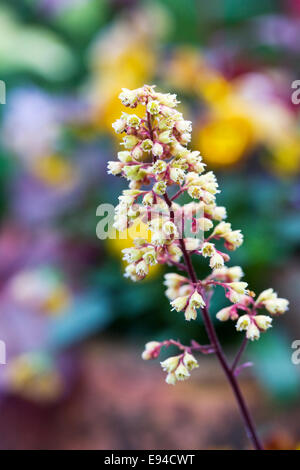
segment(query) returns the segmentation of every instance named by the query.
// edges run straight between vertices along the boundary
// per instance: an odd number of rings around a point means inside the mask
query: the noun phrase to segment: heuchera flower
[[[176,381],[181,381],[185,380],[190,377],[190,371],[198,367],[198,362],[192,354],[188,352],[184,352],[183,354],[176,356],[170,357],[161,363],[163,370],[167,372],[166,383],[170,384],[175,385]]]
[[[128,264],[124,275],[134,281],[142,280],[148,274],[150,266],[156,263],[164,264],[188,271],[186,256],[195,255],[209,258],[210,274],[200,281],[174,273],[165,274],[166,294],[173,310],[184,313],[185,319],[189,321],[197,319],[197,311],[207,308],[214,287],[221,286],[231,304],[218,312],[216,317],[222,322],[230,320],[236,321],[236,331],[245,331],[247,340],[257,340],[264,331],[271,327],[272,317],[258,313],[258,309],[265,309],[272,315],[283,314],[288,308],[288,300],[279,298],[272,288],[262,292],[255,302],[255,294],[248,289],[248,283],[241,281],[244,271],[238,266],[228,267],[224,264],[230,259],[228,254],[216,248],[216,242],[223,243],[225,251],[236,250],[243,242],[243,236],[240,230],[234,230],[229,222],[224,222],[227,216],[225,207],[217,205],[216,196],[220,192],[216,177],[212,171],[205,172],[205,165],[199,152],[188,150],[188,144],[191,139],[192,123],[186,120],[176,108],[178,103],[176,95],[158,93],[153,86],[146,85],[134,90],[123,89],[119,97],[125,106],[133,109],[141,105],[145,107],[145,116],[141,118],[134,114],[125,113],[112,125],[116,132],[124,135],[122,144],[125,150],[118,153],[118,162],[108,162],[108,172],[125,178],[129,183],[129,189],[123,191],[115,211],[114,228],[123,231],[139,220],[147,224],[151,234],[151,241],[135,240],[134,247],[123,250],[124,259]],[[199,365],[191,353],[192,347],[188,348],[176,343],[179,348],[185,350],[181,355],[170,357],[160,364],[167,373],[166,383],[172,384],[189,377],[192,369]],[[175,344],[171,340],[165,343],[149,342],[142,356],[145,360],[158,357],[162,345]],[[191,197],[191,202],[181,206],[174,201],[185,192]],[[187,219],[193,230],[186,233]]]

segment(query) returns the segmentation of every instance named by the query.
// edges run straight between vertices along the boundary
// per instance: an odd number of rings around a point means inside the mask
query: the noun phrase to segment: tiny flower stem
[[[168,347],[171,345],[176,346],[178,349],[183,350],[189,349],[189,348],[183,345],[178,341],[176,341],[172,339],[162,342],[162,344],[163,346]]]
[[[151,119],[151,115],[147,110],[147,123],[150,136],[151,141],[153,142],[154,139],[152,125]],[[157,159],[155,155],[152,154],[153,161],[156,162]]]
[[[197,351],[199,351],[204,354],[212,354],[216,352],[214,347],[211,345],[201,345],[194,340],[192,340],[191,343],[191,349]]]
[[[164,195],[164,198],[169,207],[170,209],[172,205],[172,204],[171,200],[166,192]]]
[[[179,240],[180,245],[183,255],[191,281],[195,284],[198,284],[198,282],[196,274],[190,257],[186,249],[184,240],[185,239],[181,238]]]
[[[237,377],[244,368],[251,367],[253,366],[253,363],[251,362],[247,362],[245,363],[244,363],[237,367],[234,372],[235,377]]]
[[[215,352],[215,349],[210,345],[201,345],[195,341],[193,339],[191,342],[191,346],[186,346],[181,344],[180,341],[176,341],[172,339],[168,340],[166,340],[161,343],[161,347],[162,346],[168,347],[172,345],[177,347],[179,349],[185,351],[190,352],[193,350],[200,352],[204,354],[211,354]]]
[[[168,260],[167,263],[170,264],[174,265],[175,266],[180,270],[185,271],[187,271],[186,265],[182,263],[176,262],[172,260]]]
[[[245,336],[241,345],[240,349],[239,349],[237,354],[232,365],[231,369],[232,373],[234,373],[237,367],[244,352],[247,346],[248,342],[248,340],[246,336]]]

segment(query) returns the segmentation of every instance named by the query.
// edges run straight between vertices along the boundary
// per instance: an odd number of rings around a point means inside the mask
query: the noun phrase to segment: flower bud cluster
[[[260,333],[272,327],[272,318],[267,315],[258,314],[257,310],[263,308],[273,315],[283,314],[288,308],[289,303],[288,300],[282,298],[278,298],[276,293],[271,288],[264,291],[258,296],[256,300],[253,299],[253,292],[251,295],[247,295],[246,290],[246,283],[236,281],[224,284],[224,287],[229,288],[229,293],[231,289],[241,297],[236,298],[231,294],[228,295],[229,299],[235,304],[224,308],[219,311],[216,315],[219,321],[237,320],[236,325],[237,331],[246,331],[246,337],[252,341],[260,338]],[[238,310],[243,310],[243,315],[239,316]]]
[[[272,288],[263,291],[257,298],[256,303],[257,308],[264,307],[267,311],[273,315],[279,315],[284,313],[288,310],[289,302],[288,300],[283,298],[278,298],[277,292],[274,292]]]
[[[173,385],[178,381],[184,381],[190,377],[190,371],[195,368],[199,367],[198,363],[194,356],[188,352],[184,352],[183,354],[176,356],[170,357],[161,363],[162,369],[167,372],[166,383]]]

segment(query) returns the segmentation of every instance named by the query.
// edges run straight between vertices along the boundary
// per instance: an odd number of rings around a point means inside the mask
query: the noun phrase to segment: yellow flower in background
[[[123,110],[122,104],[118,98],[121,87],[129,88],[136,87],[149,80],[155,68],[155,53],[145,44],[143,44],[143,39],[134,38],[136,39],[128,44],[123,45],[121,50],[118,50],[118,56],[112,55],[112,62],[108,63],[107,56],[98,69],[98,74],[94,80],[93,100],[96,105],[93,110],[93,119],[98,129],[115,134],[111,125],[120,115]],[[128,112],[139,115],[139,108]]]
[[[247,96],[248,82],[254,79],[245,75],[229,82],[218,70],[212,67],[198,49],[187,46],[176,47],[162,74],[165,80],[174,87],[196,96],[206,103],[208,118],[195,129],[193,144],[205,155],[206,162],[216,167],[236,165],[255,145],[262,144],[273,147],[274,140],[279,142],[286,128],[291,136],[294,132],[295,124],[291,118],[291,113],[278,102],[265,103]],[[114,133],[111,125],[121,114],[123,107],[118,98],[119,90],[124,87],[132,89],[150,81],[156,70],[157,64],[157,53],[153,43],[153,35],[148,26],[147,16],[141,28],[132,28],[132,22],[125,18],[121,19],[96,42],[91,53],[93,74],[91,100],[93,104],[92,121],[98,130],[111,133],[120,141],[120,136]],[[280,142],[272,152],[275,158],[274,169],[279,172],[290,173],[295,172],[298,166],[296,152],[292,150],[292,145],[287,147]],[[139,105],[136,109],[127,111],[142,117],[142,110]],[[288,148],[288,159],[283,159],[282,150]]]
[[[205,161],[214,166],[230,166],[240,160],[251,145],[253,140],[253,126],[246,113],[238,112],[239,108],[231,99],[233,91],[232,86],[220,73],[212,68],[198,50],[190,47],[179,47],[174,53],[165,72],[165,78],[177,88],[185,89],[189,93],[193,93],[208,105],[208,119],[195,126],[193,144],[194,148],[198,148],[205,156]]]
[[[138,237],[143,238],[150,242],[151,238],[151,232],[146,224],[138,221],[133,224],[130,228],[122,232],[117,231],[115,239],[109,237],[107,241],[108,250],[115,256],[122,257],[122,250],[126,248],[132,248],[133,240]],[[162,267],[159,263],[149,267],[149,273],[145,280],[158,276],[161,273]],[[126,265],[125,261],[123,265]]]
[[[50,186],[61,186],[70,187],[76,180],[76,173],[70,162],[61,156],[53,154],[55,155],[44,156],[34,159],[31,169],[34,175],[45,183]]]
[[[190,46],[181,46],[175,48],[163,71],[163,75],[166,82],[178,90],[182,90],[204,102],[205,106],[204,115],[194,128],[193,147],[201,150],[207,163],[216,167],[228,167],[236,164],[243,158],[257,145],[265,145],[269,150],[274,159],[268,162],[268,166],[279,174],[290,175],[299,172],[299,141],[297,127],[297,118],[286,105],[277,95],[276,90],[287,80],[286,76],[275,76],[268,72],[244,74],[229,81],[216,69],[209,62],[198,49]]]
[[[291,139],[276,146],[271,149],[272,159],[268,162],[268,166],[277,173],[282,174],[287,176],[299,173],[300,169],[300,137],[297,136],[293,139]]]
[[[255,137],[260,143],[264,143],[269,146],[271,145],[281,143],[291,136],[295,134],[297,127],[297,118],[286,104],[275,95],[281,90],[272,76],[267,70],[265,74],[259,73],[253,73],[245,74],[232,81],[232,88],[233,92],[230,98],[229,104],[230,108],[243,113],[252,121],[255,132]],[[289,82],[285,84],[286,77],[282,77],[282,81],[287,88],[290,86]]]
[[[234,164],[239,161],[249,148],[251,147],[253,139],[253,130],[251,122],[243,116],[225,116],[212,119],[203,126],[195,130],[195,138],[193,142],[193,146],[200,149],[201,153],[205,156],[205,161],[214,166],[229,166]]]
[[[87,87],[92,106],[92,123],[101,131],[112,133],[115,137],[111,124],[118,118],[124,109],[118,98],[121,89],[125,87],[130,89],[139,87],[146,83],[150,82],[157,69],[158,58],[157,49],[158,40],[170,31],[170,19],[168,11],[160,5],[151,5],[151,7],[143,6],[118,17],[117,21],[101,35],[91,48],[90,59],[92,74],[92,78]],[[131,111],[140,116],[139,108]]]
[[[63,391],[63,385],[61,377],[57,370],[53,366],[51,359],[47,356],[41,353],[31,352],[33,353],[25,353],[15,358],[11,359],[7,367],[6,377],[8,387],[15,393],[27,399],[39,402],[50,402],[60,397]]]
[[[198,50],[189,46],[180,46],[175,48],[170,59],[165,63],[165,67],[163,71],[163,75],[166,82],[176,89],[195,94],[197,86],[197,76],[204,64],[204,62]]]
[[[210,71],[210,72],[206,74],[197,80],[197,92],[204,98],[206,102],[212,105],[219,102],[219,101],[228,97],[231,90],[231,86],[229,82],[223,77],[220,74],[214,73]]]
[[[112,127],[111,123],[115,121],[120,115],[123,110],[119,99],[117,94],[116,89],[120,90],[119,86],[114,84],[110,83],[110,87],[108,92],[104,100],[100,99],[98,101],[99,106],[94,109],[93,121],[98,130],[104,132],[108,132],[114,134],[114,137],[119,141],[121,140],[121,136],[115,133]],[[128,114],[135,114],[140,117],[142,117],[142,111],[140,105],[136,108],[128,111]]]
[[[147,82],[155,67],[155,57],[153,51],[143,44],[138,42],[129,43],[120,53],[113,63],[109,64],[102,64],[100,70],[103,68],[102,72],[94,78],[92,85],[92,100],[93,104],[92,119],[97,128],[102,131],[111,133],[115,136],[114,132],[111,125],[120,115],[123,110],[123,108],[118,97],[121,87],[138,87],[142,83]],[[129,110],[129,112],[139,115],[139,109]],[[147,61],[144,60],[147,56]]]
[[[58,285],[44,302],[43,307],[46,313],[50,315],[56,315],[60,313],[68,307],[70,303],[70,293],[66,287],[61,285]]]
[[[225,97],[230,92],[231,86],[229,82],[217,71],[210,66],[199,50],[189,46],[180,46],[175,48],[169,61],[167,61],[163,75],[168,84],[179,90],[183,90],[188,93],[193,93],[210,103],[214,102]]]

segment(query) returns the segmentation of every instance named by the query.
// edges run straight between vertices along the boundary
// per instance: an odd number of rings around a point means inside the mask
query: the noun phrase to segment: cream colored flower
[[[251,341],[259,339],[260,335],[260,332],[256,325],[253,323],[251,323],[247,329],[246,334],[247,339],[250,339]]]
[[[136,273],[142,278],[146,276],[149,272],[149,267],[145,260],[141,260],[143,261],[138,262],[136,266]]]
[[[136,136],[132,135],[126,135],[123,139],[123,143],[120,145],[123,145],[125,149],[130,150],[139,142],[139,140]]]
[[[251,341],[259,339],[260,335],[260,330],[264,331],[271,327],[271,321],[270,317],[264,316],[257,316],[251,317],[248,315],[242,315],[238,320],[235,328],[239,331],[245,330],[247,339],[251,340]]]
[[[242,315],[244,316],[240,316],[238,320],[236,325],[236,329],[239,331],[247,330],[249,326],[251,323],[251,319],[249,315]]]
[[[117,119],[112,125],[113,128],[117,134],[124,132],[126,125],[126,121],[125,121],[122,119]]]
[[[132,160],[131,153],[128,151],[121,151],[119,152],[118,153],[118,158],[121,162],[126,163],[131,162]]]
[[[155,184],[153,187],[153,191],[157,194],[161,196],[165,194],[167,187],[167,186],[166,182],[162,181],[160,181],[156,183]]]
[[[196,291],[195,290],[191,297],[189,301],[189,304],[194,308],[201,308],[205,306],[205,302],[202,296]]]
[[[264,302],[264,305],[267,310],[272,314],[276,315],[277,314],[282,314],[286,311],[288,310],[289,302],[287,299],[281,298],[277,298],[275,299],[271,299]]]
[[[170,373],[174,371],[177,367],[179,362],[180,356],[172,356],[174,357],[170,357],[164,361],[160,363],[163,370]]]
[[[148,139],[144,139],[146,140],[143,140],[141,144],[141,148],[146,152],[148,152],[152,150],[153,144],[152,140]]]
[[[175,371],[175,375],[177,379],[177,380],[181,381],[186,380],[189,376],[190,378],[190,374],[187,368],[183,363],[180,363],[178,367],[177,367]]]
[[[164,284],[165,286],[174,288],[178,287],[183,283],[187,282],[187,279],[183,276],[180,275],[176,273],[166,273],[164,277],[165,279]]]
[[[167,130],[159,134],[158,138],[161,143],[166,144],[170,143],[172,140],[172,136],[171,131]]]
[[[272,288],[271,288],[264,290],[258,297],[255,304],[259,304],[264,302],[268,300],[272,300],[277,298],[277,295]]]
[[[127,249],[123,249],[122,252],[124,254],[123,259],[124,260],[130,263],[132,263],[139,260],[140,259],[142,255],[142,251],[136,248],[125,248]]]
[[[129,264],[125,269],[124,277],[129,278],[134,282],[138,281],[140,278],[137,273],[135,264]]]
[[[170,176],[171,180],[178,184],[183,184],[185,176],[185,171],[179,168],[171,168],[170,171]]]
[[[169,221],[167,221],[163,224],[162,228],[163,232],[167,235],[175,235],[177,234],[177,230],[176,226],[173,222]]]
[[[288,310],[289,302],[287,299],[282,298],[278,298],[277,293],[271,288],[262,292],[258,297],[256,301],[256,306],[260,306],[261,303],[272,315],[281,314]]]
[[[227,222],[222,221],[216,226],[214,230],[213,235],[221,236],[223,237],[228,236],[228,235],[231,231],[231,224]]]
[[[191,303],[189,303],[185,310],[185,319],[188,321],[192,320],[196,320],[197,316],[197,311],[195,306]]]
[[[204,242],[206,243],[203,243],[201,252],[203,257],[210,257],[214,255],[216,251],[215,252],[215,248],[214,244],[213,244],[209,242]]]
[[[191,251],[198,250],[200,247],[201,241],[197,238],[185,238],[185,247],[187,251]]]
[[[143,155],[143,150],[141,146],[142,145],[137,145],[132,149],[131,154],[131,155],[135,160],[140,161],[142,159]]]
[[[231,306],[221,309],[216,315],[216,317],[218,320],[223,322],[228,320],[230,317],[231,312],[232,310],[232,306]]]
[[[236,292],[237,291],[231,290],[229,292],[229,299],[232,303],[236,304],[238,303],[242,303],[243,299],[244,299],[244,295]]]
[[[183,311],[187,305],[189,297],[188,295],[184,296],[178,297],[176,299],[171,302],[172,310],[176,310],[178,312]]]
[[[176,106],[176,105],[180,103],[177,99],[177,98],[176,94],[172,94],[168,93],[167,94],[159,93],[156,92],[155,95],[156,99],[162,104],[165,106],[171,107],[172,108]]]
[[[221,206],[216,206],[213,211],[213,219],[219,221],[226,218],[227,217],[226,208]]]
[[[156,142],[155,142],[152,148],[152,152],[154,156],[159,157],[162,155],[164,150],[162,145],[160,143]]]
[[[166,380],[165,380],[167,384],[175,385],[177,380],[176,377],[175,373],[168,373],[166,377]]]
[[[222,268],[220,267],[224,266],[224,260],[222,256],[218,253],[215,253],[210,259],[210,267],[213,269]]]
[[[137,90],[130,90],[126,88],[122,88],[122,92],[120,93],[119,97],[123,105],[132,107],[136,105],[138,97],[138,93]]]
[[[200,186],[198,186],[192,185],[188,187],[187,191],[191,198],[196,199],[201,199],[202,195],[203,197],[203,192]]]
[[[213,222],[209,219],[205,217],[201,217],[203,218],[198,219],[198,226],[200,230],[205,231],[209,231],[213,226]]]
[[[225,236],[226,241],[231,245],[231,249],[235,249],[242,245],[243,241],[243,236],[240,230],[237,230],[227,233]]]
[[[140,119],[137,115],[133,114],[127,116],[127,120],[126,121],[128,126],[132,127],[136,129],[138,129],[140,125],[141,120]]]
[[[152,206],[154,203],[154,197],[152,193],[153,192],[148,192],[143,198],[143,202],[142,200],[143,205],[148,206]]]
[[[117,175],[121,173],[124,165],[120,162],[114,161],[109,161],[107,165],[108,173],[108,174]]]
[[[183,363],[187,368],[189,371],[199,367],[199,365],[197,361],[193,355],[189,353],[185,353],[183,359]]]
[[[272,318],[268,316],[264,315],[256,315],[254,318],[254,320],[257,326],[262,330],[266,330],[271,327],[272,323]]]
[[[155,250],[153,248],[149,248],[143,255],[143,258],[146,264],[149,265],[154,265],[157,263],[156,254]]]
[[[239,266],[235,266],[229,268],[225,266],[224,267],[216,269],[213,272],[213,277],[220,280],[225,281],[227,280],[232,282],[235,281],[239,281],[244,275],[243,271],[242,270]]]
[[[147,105],[147,113],[148,111],[151,115],[155,115],[159,114],[160,110],[160,106],[161,107],[159,102],[155,100],[151,100]]]
[[[155,162],[152,167],[152,171],[154,174],[158,174],[166,172],[167,166],[166,162],[162,160],[159,160]]]
[[[239,294],[245,294],[247,289],[248,283],[240,281],[241,282],[232,282],[227,284],[229,287]]]
[[[175,126],[178,132],[183,133],[187,132],[190,133],[192,132],[192,123],[191,121],[181,120],[176,122],[175,121]]]

